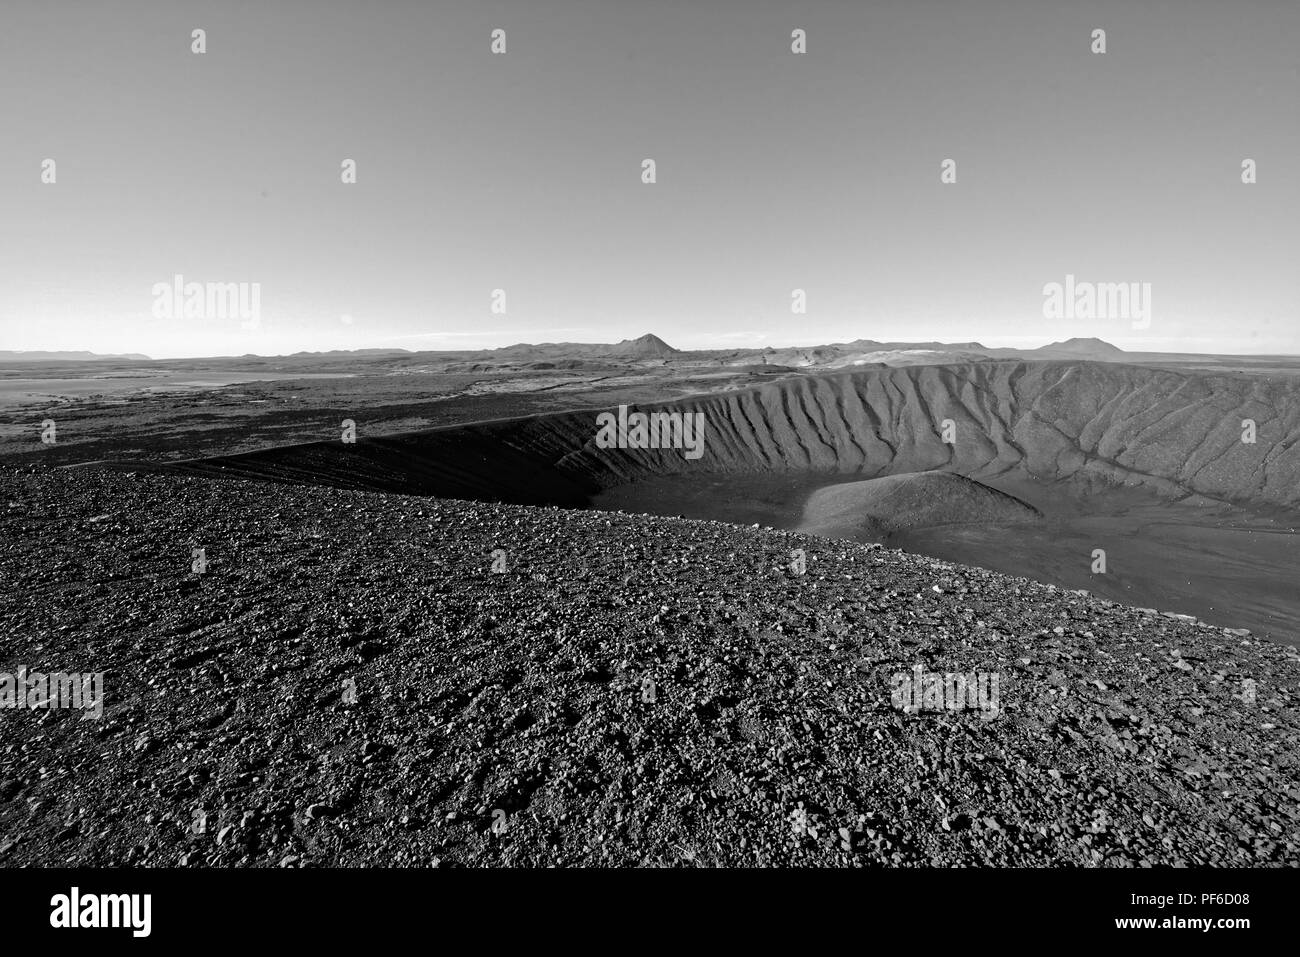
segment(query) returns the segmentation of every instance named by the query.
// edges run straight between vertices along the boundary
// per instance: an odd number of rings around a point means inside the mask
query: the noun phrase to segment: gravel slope
[[[869,546],[717,523],[412,498],[357,491],[97,471],[1,469],[0,671],[105,671],[108,703],[98,722],[60,711],[0,710],[0,863],[229,866],[430,865],[1267,865],[1298,864],[1296,652],[1223,630],[987,572]],[[902,712],[890,705],[890,676],[920,663],[928,670],[996,672],[1002,711]],[[191,548],[206,548],[207,572],[191,573]],[[790,570],[792,549],[805,550],[806,574]],[[504,549],[507,572],[493,574],[491,551]]]

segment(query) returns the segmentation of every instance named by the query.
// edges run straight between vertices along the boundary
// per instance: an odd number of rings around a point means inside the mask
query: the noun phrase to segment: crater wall
[[[1167,371],[1112,363],[1012,360],[888,368],[785,379],[756,388],[634,408],[705,414],[704,455],[691,461],[679,449],[603,449],[596,446],[598,409],[483,423],[368,439],[361,420],[355,445],[335,440],[181,463],[168,469],[313,484],[526,504],[581,505],[598,490],[654,476],[695,473],[814,472],[869,476],[938,469],[984,478],[1015,471],[1043,480],[1085,477],[1146,486],[1167,497],[1201,496],[1243,504],[1300,507],[1300,381],[1288,378]],[[1255,422],[1255,443],[1243,442],[1244,419]],[[950,423],[953,443],[943,441],[945,419]]]

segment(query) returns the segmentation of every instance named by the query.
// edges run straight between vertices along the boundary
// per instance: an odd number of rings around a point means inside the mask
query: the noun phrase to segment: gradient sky
[[[2,0],[0,17],[0,349],[85,349],[169,357],[371,347],[482,348],[522,341],[612,341],[653,331],[678,348],[804,344],[865,338],[1034,346],[1072,336],[1097,336],[1134,350],[1300,353],[1300,5],[1293,0],[1067,2],[755,0],[479,0],[459,2],[91,2]],[[1123,320],[1044,320],[1042,287],[1070,273],[1083,281],[1152,283],[1152,324],[1140,332]],[[179,273],[196,282],[261,282],[261,326],[249,330],[233,319],[153,319],[151,287]],[[808,315],[790,315],[791,289],[807,290]],[[492,288],[508,293],[508,315],[489,313]],[[807,30],[808,53],[790,53],[790,30]],[[939,183],[941,160],[957,160],[957,184]],[[42,159],[57,160],[58,184],[40,183]],[[507,30],[508,53],[489,52],[490,31]],[[344,158],[358,161],[358,184],[339,182]],[[1258,162],[1258,184],[1240,183],[1244,157]],[[1094,27],[1107,30],[1107,54],[1089,52]],[[644,157],[657,160],[658,183],[640,183]],[[189,52],[193,28],[207,30],[207,53]]]

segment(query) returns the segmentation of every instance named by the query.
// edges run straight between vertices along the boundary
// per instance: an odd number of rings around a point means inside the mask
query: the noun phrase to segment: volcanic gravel
[[[1296,650],[1160,612],[1138,610],[1024,580],[867,545],[722,523],[443,500],[313,487],[76,469],[0,469],[0,670],[105,672],[106,706],[99,721],[65,710],[0,710],[0,863],[7,865],[255,866],[434,866],[1273,865],[1298,864]],[[890,676],[919,664],[928,671],[997,673],[1001,710],[903,711],[892,706]],[[191,571],[193,548],[205,549],[206,571]]]

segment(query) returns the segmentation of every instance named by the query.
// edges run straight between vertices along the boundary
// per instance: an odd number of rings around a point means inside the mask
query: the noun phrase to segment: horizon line
[[[0,357],[14,357],[35,354],[46,354],[55,357],[49,361],[85,362],[110,361],[192,361],[216,359],[285,359],[298,357],[371,353],[400,354],[414,356],[424,354],[455,354],[472,355],[516,348],[572,345],[611,347],[652,337],[682,356],[697,353],[757,353],[820,348],[864,342],[890,346],[892,351],[939,346],[971,346],[991,351],[1035,352],[1058,344],[1076,342],[1094,342],[1131,356],[1167,355],[1174,356],[1295,357],[1299,352],[1219,352],[1124,349],[1098,337],[1074,337],[1046,342],[1038,346],[988,346],[976,340],[961,342],[946,342],[938,340],[919,340],[915,341],[859,339],[806,344],[764,345],[737,345],[712,348],[676,348],[654,333],[645,333],[633,339],[622,339],[615,342],[573,341],[513,342],[506,345],[455,349],[410,349],[394,346],[365,346],[352,349],[301,350],[284,353],[220,353],[201,355],[152,356],[142,353],[96,353],[91,350],[63,349],[0,349]],[[74,356],[86,352],[87,357]]]

